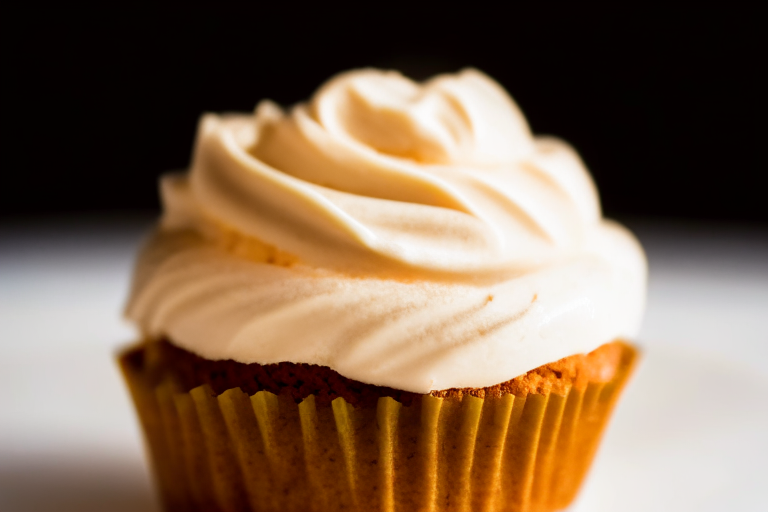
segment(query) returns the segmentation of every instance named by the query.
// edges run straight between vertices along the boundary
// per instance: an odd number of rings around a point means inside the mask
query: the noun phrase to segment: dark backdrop
[[[325,1],[311,8],[295,5],[268,8],[255,2],[248,8],[170,6],[147,9],[31,9],[5,13],[5,81],[10,87],[3,100],[8,109],[1,206],[4,216],[157,208],[156,179],[161,172],[187,166],[198,116],[205,111],[249,110],[265,96],[286,105],[307,98],[317,85],[336,72],[360,66],[394,67],[416,78],[473,65],[500,81],[520,104],[535,132],[559,135],[576,146],[597,181],[606,213],[613,216],[650,216],[768,222],[765,186],[758,181],[766,174],[765,81],[759,77],[765,60],[764,26],[757,12],[731,8],[612,9],[546,5],[522,8],[511,2],[504,11],[470,2],[416,8],[416,4],[379,3],[371,12],[352,7],[332,9]]]

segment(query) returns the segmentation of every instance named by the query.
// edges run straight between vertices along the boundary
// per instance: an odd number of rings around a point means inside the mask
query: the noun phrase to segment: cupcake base
[[[236,386],[217,393],[208,383],[189,389],[171,372],[159,375],[145,357],[146,345],[126,352],[119,358],[142,424],[165,511],[277,512],[390,511],[544,512],[560,510],[571,504],[590,464],[611,411],[636,359],[636,350],[620,343],[620,354],[609,380],[585,380],[564,386],[538,386],[530,391],[520,387],[493,393],[445,392],[434,395],[382,396],[354,406],[342,395],[328,401],[313,394],[301,399],[286,390],[278,394],[264,390],[249,395]]]

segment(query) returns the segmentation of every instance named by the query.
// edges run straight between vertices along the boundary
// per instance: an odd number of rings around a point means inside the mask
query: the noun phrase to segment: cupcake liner
[[[312,395],[298,404],[289,397],[262,391],[249,396],[237,387],[216,395],[207,384],[183,393],[169,380],[156,385],[125,355],[120,361],[139,414],[162,501],[166,511],[235,512],[417,511],[538,512],[560,510],[572,502],[593,457],[609,414],[634,363],[635,351],[628,347],[612,381],[590,383],[584,388],[572,388],[563,394],[506,395],[483,399],[467,395],[460,398],[440,398],[424,395],[407,407],[388,397],[380,398],[376,406],[355,408],[339,397],[328,405],[318,404]]]

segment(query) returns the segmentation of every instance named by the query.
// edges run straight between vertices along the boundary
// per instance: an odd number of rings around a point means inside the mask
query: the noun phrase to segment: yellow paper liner
[[[560,510],[570,505],[590,465],[611,410],[633,366],[637,352],[627,346],[614,378],[608,382],[592,382],[582,389],[573,388],[565,394],[530,394],[523,396],[441,398],[425,395],[407,407],[387,396],[379,399],[376,407],[354,408],[341,397],[326,406],[318,405],[312,395],[298,404],[291,398],[262,391],[249,396],[236,387],[216,396],[207,384],[183,393],[169,381],[156,386],[126,357],[120,359],[144,432],[164,508],[169,512],[263,512],[395,511],[542,512]]]

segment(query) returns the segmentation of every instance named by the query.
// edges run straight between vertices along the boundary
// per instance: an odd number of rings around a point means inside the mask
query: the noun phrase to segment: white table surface
[[[624,511],[764,511],[768,503],[768,291],[768,232],[725,225],[694,225],[629,222],[648,252],[650,267],[648,310],[640,340],[644,349],[643,362],[619,406],[583,492],[572,509],[579,512]],[[135,332],[119,315],[127,291],[134,254],[152,219],[146,218],[69,219],[0,225],[0,510],[7,512],[145,512],[156,511],[136,419],[113,358],[118,346],[135,338]]]

